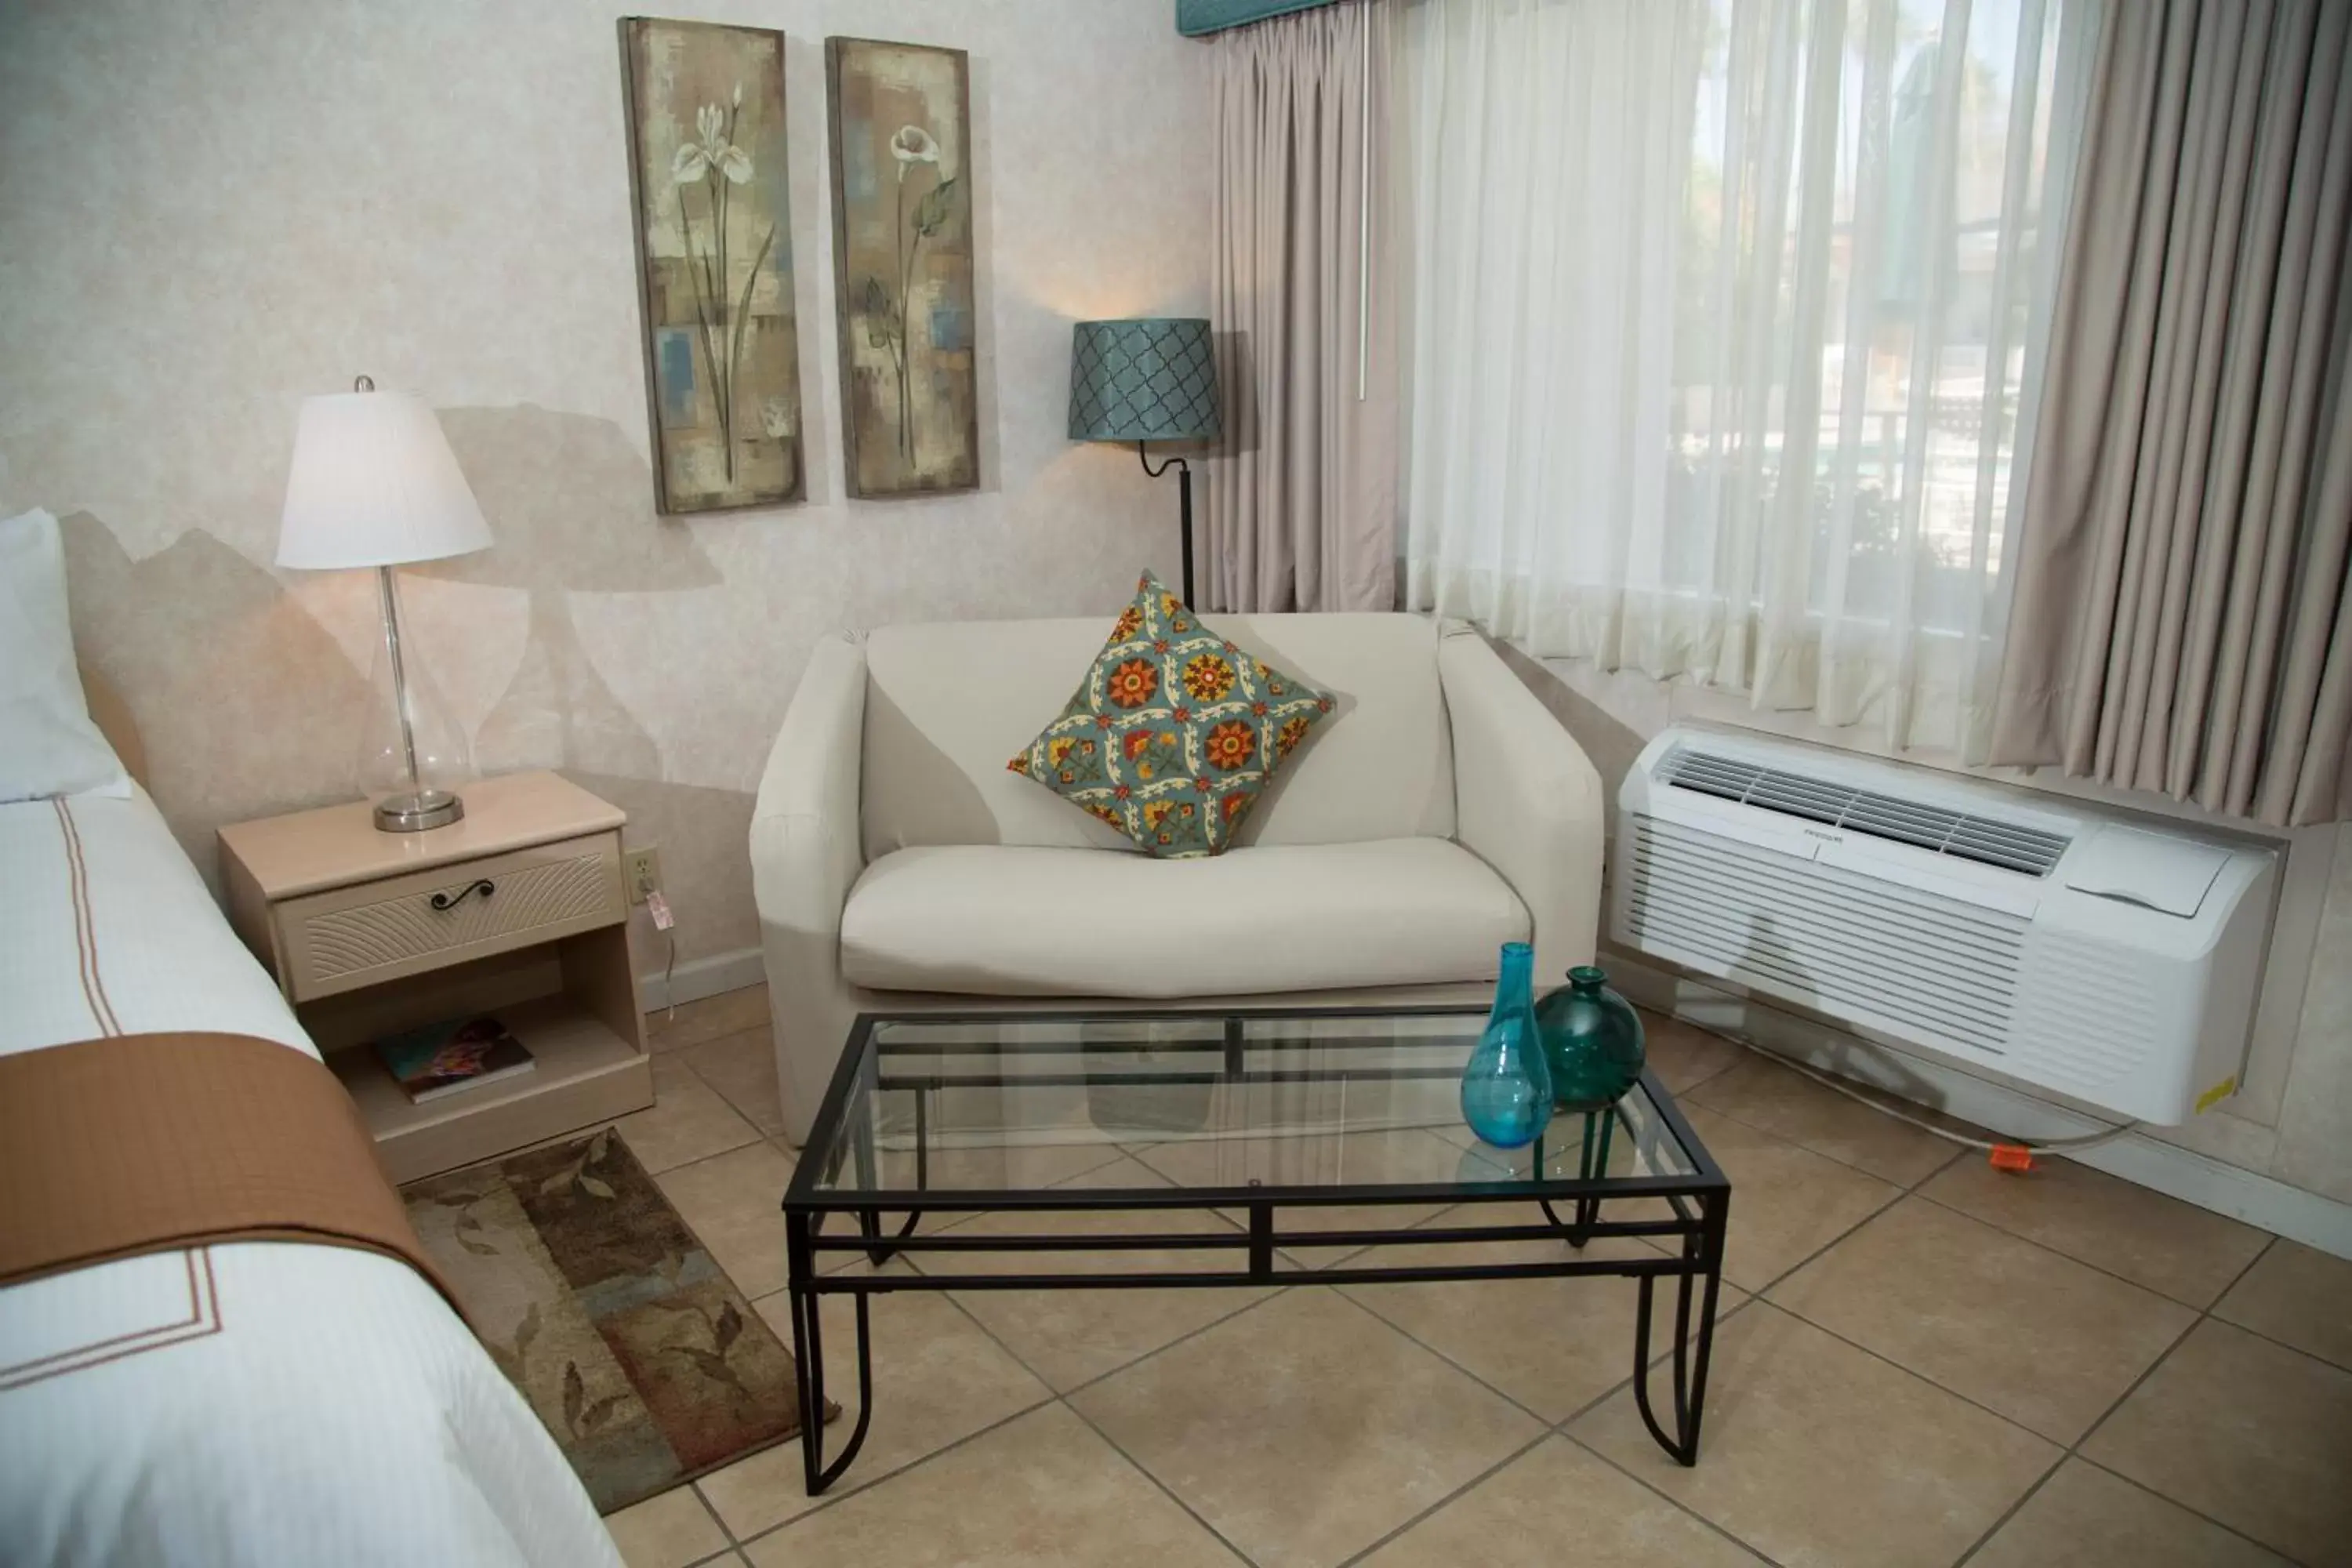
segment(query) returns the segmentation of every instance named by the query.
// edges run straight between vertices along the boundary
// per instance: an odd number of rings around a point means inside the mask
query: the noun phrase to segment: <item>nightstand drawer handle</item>
[[[430,907],[436,911],[446,911],[455,908],[474,893],[479,892],[486,900],[496,891],[495,883],[489,879],[483,877],[453,896],[446,892],[436,892],[429,900]]]

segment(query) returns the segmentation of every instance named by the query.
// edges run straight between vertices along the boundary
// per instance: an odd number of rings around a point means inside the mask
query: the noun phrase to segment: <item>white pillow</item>
[[[61,542],[57,520],[46,510],[37,510],[0,522],[0,804],[95,791],[127,796],[130,783],[113,751],[89,716],[70,634]]]

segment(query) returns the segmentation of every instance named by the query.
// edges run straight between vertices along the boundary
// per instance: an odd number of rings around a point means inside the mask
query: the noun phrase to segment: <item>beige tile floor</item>
[[[1673,1466],[1643,1432],[1629,1393],[1631,1289],[1610,1279],[1208,1291],[898,1294],[874,1298],[877,1409],[865,1453],[829,1496],[803,1496],[797,1446],[774,1447],[617,1515],[609,1522],[632,1568],[1042,1563],[1483,1565],[2153,1565],[2352,1564],[2352,1265],[2063,1161],[2018,1178],[1676,1022],[1651,1016],[1653,1061],[1735,1182],[1727,1284],[1699,1466]],[[793,1165],[777,1111],[763,993],[752,989],[654,1018],[660,1104],[619,1124],[625,1138],[731,1277],[782,1333],[785,1277],[777,1201]],[[1153,1163],[1100,1150],[1037,1174],[1078,1184],[1160,1180]],[[828,1392],[856,1395],[849,1367],[832,1362]],[[826,1336],[829,1360],[846,1352],[846,1321]]]

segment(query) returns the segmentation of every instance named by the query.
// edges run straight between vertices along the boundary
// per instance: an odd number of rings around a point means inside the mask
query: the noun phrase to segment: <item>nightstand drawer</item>
[[[616,834],[604,832],[286,900],[274,909],[287,994],[297,1002],[324,996],[624,921],[626,916]]]

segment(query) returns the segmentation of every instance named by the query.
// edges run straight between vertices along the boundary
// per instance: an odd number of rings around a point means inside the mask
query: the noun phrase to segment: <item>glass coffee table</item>
[[[1458,1114],[1457,1080],[1485,1023],[1485,1009],[1428,1008],[860,1016],[783,1199],[805,1478],[812,1497],[835,1481],[863,1446],[874,1405],[868,1297],[890,1291],[1265,1286],[1619,1275],[1639,1282],[1631,1373],[1640,1415],[1655,1440],[1681,1464],[1696,1463],[1731,1184],[1651,1074],[1607,1112],[1558,1116],[1537,1143],[1509,1152],[1479,1142]],[[860,1409],[839,1454],[825,1462],[820,1300],[853,1296]],[[1653,1293],[1661,1278],[1675,1281],[1669,1424],[1651,1397]],[[1463,1243],[1460,1266],[1384,1263],[1384,1249]],[[1483,1260],[1468,1243],[1557,1241],[1559,1253]],[[1649,1246],[1584,1254],[1595,1237],[1638,1238]]]

